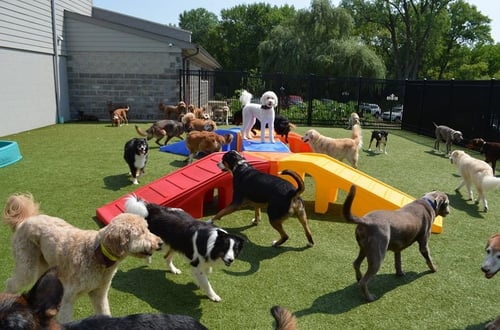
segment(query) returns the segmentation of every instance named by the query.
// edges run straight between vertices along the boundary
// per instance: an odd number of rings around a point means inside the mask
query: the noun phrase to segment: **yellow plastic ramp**
[[[303,177],[307,174],[314,178],[315,184],[315,212],[320,213],[326,213],[330,203],[336,203],[339,188],[347,193],[353,183],[358,187],[352,207],[352,213],[361,216],[374,210],[392,210],[397,209],[415,200],[415,198],[402,192],[397,189],[346,164],[326,155],[317,153],[293,153],[288,156],[280,159],[278,165],[278,170],[290,169],[295,171]],[[438,216],[433,223],[432,230],[433,233],[442,233],[442,217]]]

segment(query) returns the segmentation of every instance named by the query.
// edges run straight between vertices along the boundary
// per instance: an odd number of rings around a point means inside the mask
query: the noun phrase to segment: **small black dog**
[[[274,132],[282,137],[285,137],[285,140],[288,144],[288,135],[292,128],[297,127],[289,121],[289,119],[283,116],[276,114],[274,121]],[[232,123],[235,125],[242,125],[242,111],[238,109],[233,115],[233,119]],[[257,119],[252,129],[252,133],[256,136],[256,130],[261,130],[261,122]]]
[[[386,146],[388,138],[388,134],[390,134],[386,131],[380,130],[373,130],[372,133],[368,151],[369,150],[370,152],[373,140],[376,140],[376,150],[379,152],[383,151],[384,154],[387,154],[386,150]]]
[[[127,141],[124,147],[124,158],[129,167],[131,176],[132,176],[133,184],[138,184],[138,180],[137,178],[145,173],[144,169],[146,165],[148,157],[148,149],[149,151],[147,140],[142,138],[132,138],[131,140]]]
[[[290,182],[277,176],[261,172],[251,166],[242,155],[236,151],[232,150],[224,154],[218,166],[221,170],[231,172],[233,177],[233,196],[231,204],[220,211],[209,220],[210,223],[244,207],[247,203],[254,205],[255,217],[251,223],[258,224],[261,219],[261,207],[267,205],[267,213],[272,226],[280,235],[280,239],[273,242],[273,246],[278,246],[282,244],[289,238],[283,227],[283,222],[291,215],[296,215],[303,227],[309,246],[313,246],[314,242],[311,233],[303,200],[300,196],[305,188],[304,182],[300,176],[295,172],[291,170],[285,170],[280,174],[291,176],[297,183],[297,188]]]

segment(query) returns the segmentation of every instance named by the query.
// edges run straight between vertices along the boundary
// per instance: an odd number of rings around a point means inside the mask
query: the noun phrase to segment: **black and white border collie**
[[[368,151],[371,151],[371,146],[373,141],[375,140],[376,142],[376,151],[381,152],[382,152],[387,155],[386,148],[388,137],[389,132],[382,130],[373,130],[372,133]]]
[[[132,179],[133,184],[138,184],[138,177],[144,174],[145,172],[144,170],[147,162],[148,156],[148,144],[146,139],[142,138],[132,138],[131,140],[127,141],[124,147],[124,158],[128,165]]]
[[[147,219],[150,231],[161,238],[169,248],[165,256],[165,260],[168,268],[174,275],[182,272],[171,262],[176,251],[183,254],[189,260],[194,279],[198,286],[204,290],[210,300],[217,302],[222,300],[212,288],[208,280],[208,275],[216,262],[221,261],[229,267],[239,254],[243,246],[244,238],[230,234],[224,230],[205,222],[194,219],[191,215],[179,208],[171,208],[143,201],[134,195],[130,195],[125,202],[125,212],[137,214]]]

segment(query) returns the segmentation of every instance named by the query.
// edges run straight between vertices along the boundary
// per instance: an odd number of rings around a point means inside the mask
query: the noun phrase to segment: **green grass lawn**
[[[238,211],[217,223],[228,231],[245,236],[248,240],[238,260],[230,267],[221,266],[212,273],[210,280],[215,290],[224,300],[213,304],[193,283],[188,263],[179,256],[175,260],[184,273],[177,276],[166,272],[162,253],[155,254],[151,265],[131,257],[122,262],[113,281],[109,299],[113,316],[144,312],[165,312],[191,315],[211,329],[271,329],[274,325],[268,309],[276,303],[287,308],[298,317],[298,329],[480,329],[487,322],[500,314],[499,279],[486,280],[480,270],[487,238],[499,230],[500,191],[488,193],[490,209],[488,213],[480,212],[478,206],[464,199],[465,191],[458,195],[454,190],[459,181],[455,168],[443,154],[432,151],[433,139],[403,131],[390,131],[387,155],[367,152],[371,130],[365,129],[363,133],[364,143],[359,162],[360,170],[415,197],[436,189],[448,193],[452,209],[451,214],[444,220],[443,233],[432,235],[430,241],[431,255],[439,271],[431,275],[415,244],[402,253],[403,268],[407,274],[402,278],[395,277],[393,254],[389,253],[380,271],[370,285],[370,291],[380,298],[372,303],[366,303],[356,282],[352,262],[357,255],[358,249],[354,236],[354,225],[344,223],[339,212],[346,193],[340,192],[338,201],[324,214],[314,213],[314,180],[307,176],[304,197],[316,246],[308,249],[301,225],[292,217],[284,225],[291,238],[281,248],[272,248],[271,243],[278,235],[266,221],[255,227],[249,225],[253,212],[249,210]],[[0,200],[5,201],[10,194],[17,192],[32,192],[44,213],[62,218],[82,229],[99,229],[95,214],[97,208],[136,189],[127,176],[128,168],[123,158],[123,146],[128,139],[136,136],[133,124],[117,128],[105,123],[66,123],[0,138],[18,142],[24,159],[0,170]],[[160,152],[152,140],[146,174],[140,181],[141,186],[184,166],[185,156]],[[3,288],[14,267],[10,242],[12,234],[6,225],[0,231],[0,242],[3,251],[0,255],[0,281]],[[84,297],[76,305],[75,318],[80,319],[93,314],[88,298]],[[347,137],[351,132],[341,128],[316,128],[323,134],[334,137]],[[214,205],[207,205],[204,220],[216,211]],[[299,126],[296,131],[301,134],[308,128]],[[468,152],[482,159],[480,154]],[[144,129],[150,125],[142,123]]]

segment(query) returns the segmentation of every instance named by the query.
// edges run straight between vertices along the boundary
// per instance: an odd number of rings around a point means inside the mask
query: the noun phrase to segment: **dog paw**
[[[176,275],[178,275],[182,273],[182,271],[174,266],[170,266],[169,268],[170,272]]]
[[[372,302],[376,300],[377,298],[375,295],[371,294],[370,294],[367,296],[366,297],[367,302]]]
[[[254,225],[258,225],[260,221],[259,219],[254,219],[256,218],[252,219],[251,223]]]
[[[218,302],[222,301],[221,297],[214,293],[215,294],[210,295],[209,298],[210,300],[214,302]]]

